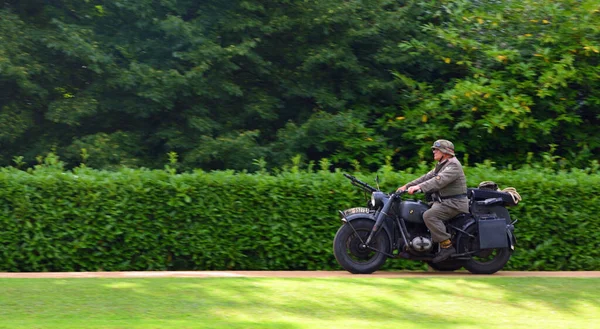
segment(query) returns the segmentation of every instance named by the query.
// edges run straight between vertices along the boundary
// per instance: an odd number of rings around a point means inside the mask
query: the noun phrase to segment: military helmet
[[[479,189],[487,189],[495,191],[498,191],[499,189],[498,185],[495,182],[491,181],[482,181],[478,186]]]
[[[438,149],[443,153],[448,154],[453,156],[455,155],[454,150],[454,145],[451,141],[441,139],[434,142],[431,148],[434,149]]]

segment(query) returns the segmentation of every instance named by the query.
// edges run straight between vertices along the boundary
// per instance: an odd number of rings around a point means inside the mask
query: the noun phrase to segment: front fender
[[[371,221],[376,222],[375,213],[367,208],[352,208],[344,211],[345,212],[339,212],[343,215],[342,219],[345,220],[344,225],[351,225],[352,221],[360,219],[366,219]],[[385,220],[382,226],[382,228],[388,238],[390,245],[391,249],[393,245],[392,234],[392,229],[390,226],[389,221]]]

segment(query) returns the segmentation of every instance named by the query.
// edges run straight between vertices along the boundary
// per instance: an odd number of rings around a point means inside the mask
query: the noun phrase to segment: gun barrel
[[[351,184],[361,188],[365,190],[370,192],[374,192],[378,190],[377,189],[351,175],[344,173],[343,175],[347,178],[351,180]]]

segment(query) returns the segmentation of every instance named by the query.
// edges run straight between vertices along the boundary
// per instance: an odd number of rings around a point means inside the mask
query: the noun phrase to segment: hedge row
[[[12,168],[0,169],[0,271],[237,270],[325,270],[340,269],[331,253],[332,240],[340,224],[336,210],[365,204],[364,194],[354,187],[338,172],[304,172],[293,170],[273,175],[263,173],[253,174],[225,171],[176,174],[168,170],[124,170],[111,172],[80,168],[66,172],[58,168],[39,166],[34,170],[23,171]],[[523,201],[511,210],[512,217],[520,219],[516,225],[517,249],[506,270],[600,270],[598,242],[600,203],[600,174],[579,170],[555,173],[536,168],[513,171],[500,171],[488,166],[466,167],[470,187],[484,180],[493,180],[503,187],[514,186],[523,197]],[[389,191],[423,173],[427,168],[398,172],[385,167],[378,173],[383,191]],[[424,264],[403,260],[388,260],[387,269],[422,269]],[[373,185],[375,174],[363,175],[356,175]]]

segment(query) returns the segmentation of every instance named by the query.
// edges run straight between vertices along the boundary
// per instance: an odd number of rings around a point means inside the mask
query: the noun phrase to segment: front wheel
[[[333,242],[333,247],[334,255],[338,263],[346,270],[354,274],[369,274],[378,270],[385,263],[387,256],[382,252],[388,252],[390,244],[385,232],[381,231],[373,237],[370,243],[370,248],[363,245],[370,233],[375,223],[371,220],[367,219],[357,219],[345,224],[341,226],[336,235]]]
[[[485,249],[481,250],[477,253],[469,260],[464,264],[465,269],[474,274],[492,274],[502,269],[511,258],[512,252],[511,248],[507,247],[508,248]],[[472,225],[465,230],[473,236],[469,237],[465,235],[461,238],[461,244],[468,250],[479,250],[479,235],[475,225]]]

